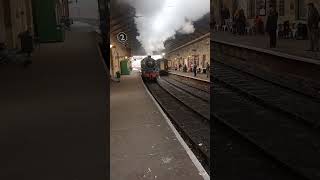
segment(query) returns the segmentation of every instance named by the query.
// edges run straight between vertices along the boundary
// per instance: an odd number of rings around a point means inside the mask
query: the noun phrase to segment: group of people
[[[319,13],[317,9],[313,3],[308,3],[308,8],[307,21],[308,31],[310,43],[310,47],[307,51],[319,51],[319,46],[320,32],[319,27],[320,17]],[[270,43],[270,48],[275,48],[277,44],[278,17],[278,13],[274,7],[270,7],[270,11],[268,15],[265,30],[269,35]],[[233,33],[235,34],[244,35],[246,30],[246,24],[247,22],[243,8],[238,10],[236,10],[232,18]],[[264,32],[264,24],[260,16],[256,16],[254,23],[254,28],[255,32],[263,34]],[[230,18],[230,13],[228,8],[224,7],[221,11],[221,24],[224,25],[226,20]]]
[[[244,11],[245,10],[241,9],[236,11],[233,17],[233,29],[234,29],[236,30],[232,33],[238,33],[240,35],[244,35],[246,32],[246,22],[247,22]]]
[[[232,27],[234,31],[233,32],[234,34],[238,33],[240,35],[244,35],[245,33],[246,23],[246,19],[245,14],[243,9],[239,9],[241,10],[236,10],[232,17]],[[220,13],[221,15],[221,24],[225,26],[226,20],[230,19],[230,12],[228,8],[227,7],[223,7],[225,8],[222,8]]]
[[[308,7],[307,22],[310,45],[309,49],[306,51],[319,51],[319,38],[320,34],[319,27],[320,17],[319,13],[317,9],[314,5],[313,3],[308,3]],[[271,7],[269,15],[267,21],[266,30],[269,34],[270,40],[270,48],[276,48],[277,38],[278,18],[278,14],[275,8]]]
[[[195,63],[194,62],[191,66],[190,70],[194,73],[194,77],[196,77],[197,76],[198,68],[197,64]],[[176,69],[177,70],[181,71],[182,70],[185,72],[187,72],[187,66],[186,64],[182,65],[181,62]],[[210,74],[210,66],[208,62],[206,64],[206,74],[208,78]]]

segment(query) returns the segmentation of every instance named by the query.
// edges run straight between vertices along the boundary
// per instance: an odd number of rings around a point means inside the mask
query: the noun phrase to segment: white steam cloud
[[[192,33],[196,30],[195,29],[191,21],[188,21],[188,23],[187,21],[179,31],[180,33],[187,34]]]
[[[193,33],[195,29],[193,25],[193,22],[201,18],[205,14],[210,12],[210,0],[120,0],[118,1],[126,2],[132,5],[136,10],[136,15],[135,22],[137,26],[138,31],[140,35],[137,38],[141,43],[143,47],[148,54],[152,54],[153,51],[160,51],[164,49],[164,41],[173,36],[178,32],[185,34]]]

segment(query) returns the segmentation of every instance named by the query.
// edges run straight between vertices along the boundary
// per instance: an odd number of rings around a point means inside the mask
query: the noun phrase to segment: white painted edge
[[[209,175],[203,167],[197,158],[180,135],[170,120],[164,112],[158,103],[152,95],[144,83],[142,82],[143,85],[146,91],[157,107],[160,112],[163,116],[180,143],[183,147],[187,153],[189,157],[199,172],[199,176],[200,174],[202,176],[204,180],[210,180],[210,176]],[[141,82],[143,80],[139,78]]]
[[[180,76],[189,78],[201,81],[205,82],[209,82],[210,84],[210,80],[203,79],[195,77],[185,75],[173,72],[169,71],[170,74],[172,74]]]
[[[317,65],[320,65],[320,61],[318,60],[313,59],[308,57],[299,56],[295,55],[293,55],[279,51],[266,49],[265,48],[261,48],[245,45],[233,43],[234,42],[229,42],[221,40],[216,40],[216,39],[212,42],[220,43],[232,46],[243,48],[259,52],[265,53],[271,55],[280,57],[288,59],[302,62],[309,63]]]

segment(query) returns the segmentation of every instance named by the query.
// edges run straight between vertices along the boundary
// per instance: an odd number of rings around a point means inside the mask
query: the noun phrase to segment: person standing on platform
[[[318,10],[316,8],[313,3],[309,3],[308,6],[308,17],[307,17],[309,33],[310,45],[310,49],[307,51],[315,51],[315,48],[318,52],[319,50],[319,24],[320,18]]]
[[[206,67],[206,71],[207,79],[209,77],[210,73],[210,66],[208,62],[207,61]]]
[[[197,65],[195,61],[194,63],[193,69],[194,75],[195,78],[197,74]]]
[[[230,12],[228,8],[227,7],[223,7],[225,8],[222,8],[221,13],[221,25],[226,25],[225,21],[229,19],[230,17]]]
[[[278,19],[278,14],[274,8],[272,6],[270,9],[270,13],[268,17],[267,22],[266,29],[269,34],[270,38],[270,48],[274,48],[276,47],[277,39],[277,35],[276,31],[277,33]]]
[[[243,35],[245,34],[246,24],[246,19],[245,14],[243,9],[240,9],[239,13],[238,22],[238,27],[239,25],[238,29],[239,31],[238,30],[239,35]]]

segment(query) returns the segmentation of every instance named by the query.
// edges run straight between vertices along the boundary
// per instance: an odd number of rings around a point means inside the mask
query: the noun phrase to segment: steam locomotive
[[[141,75],[144,80],[155,81],[159,75],[159,69],[158,65],[154,59],[149,56],[145,58],[141,61],[141,71],[142,75]]]

